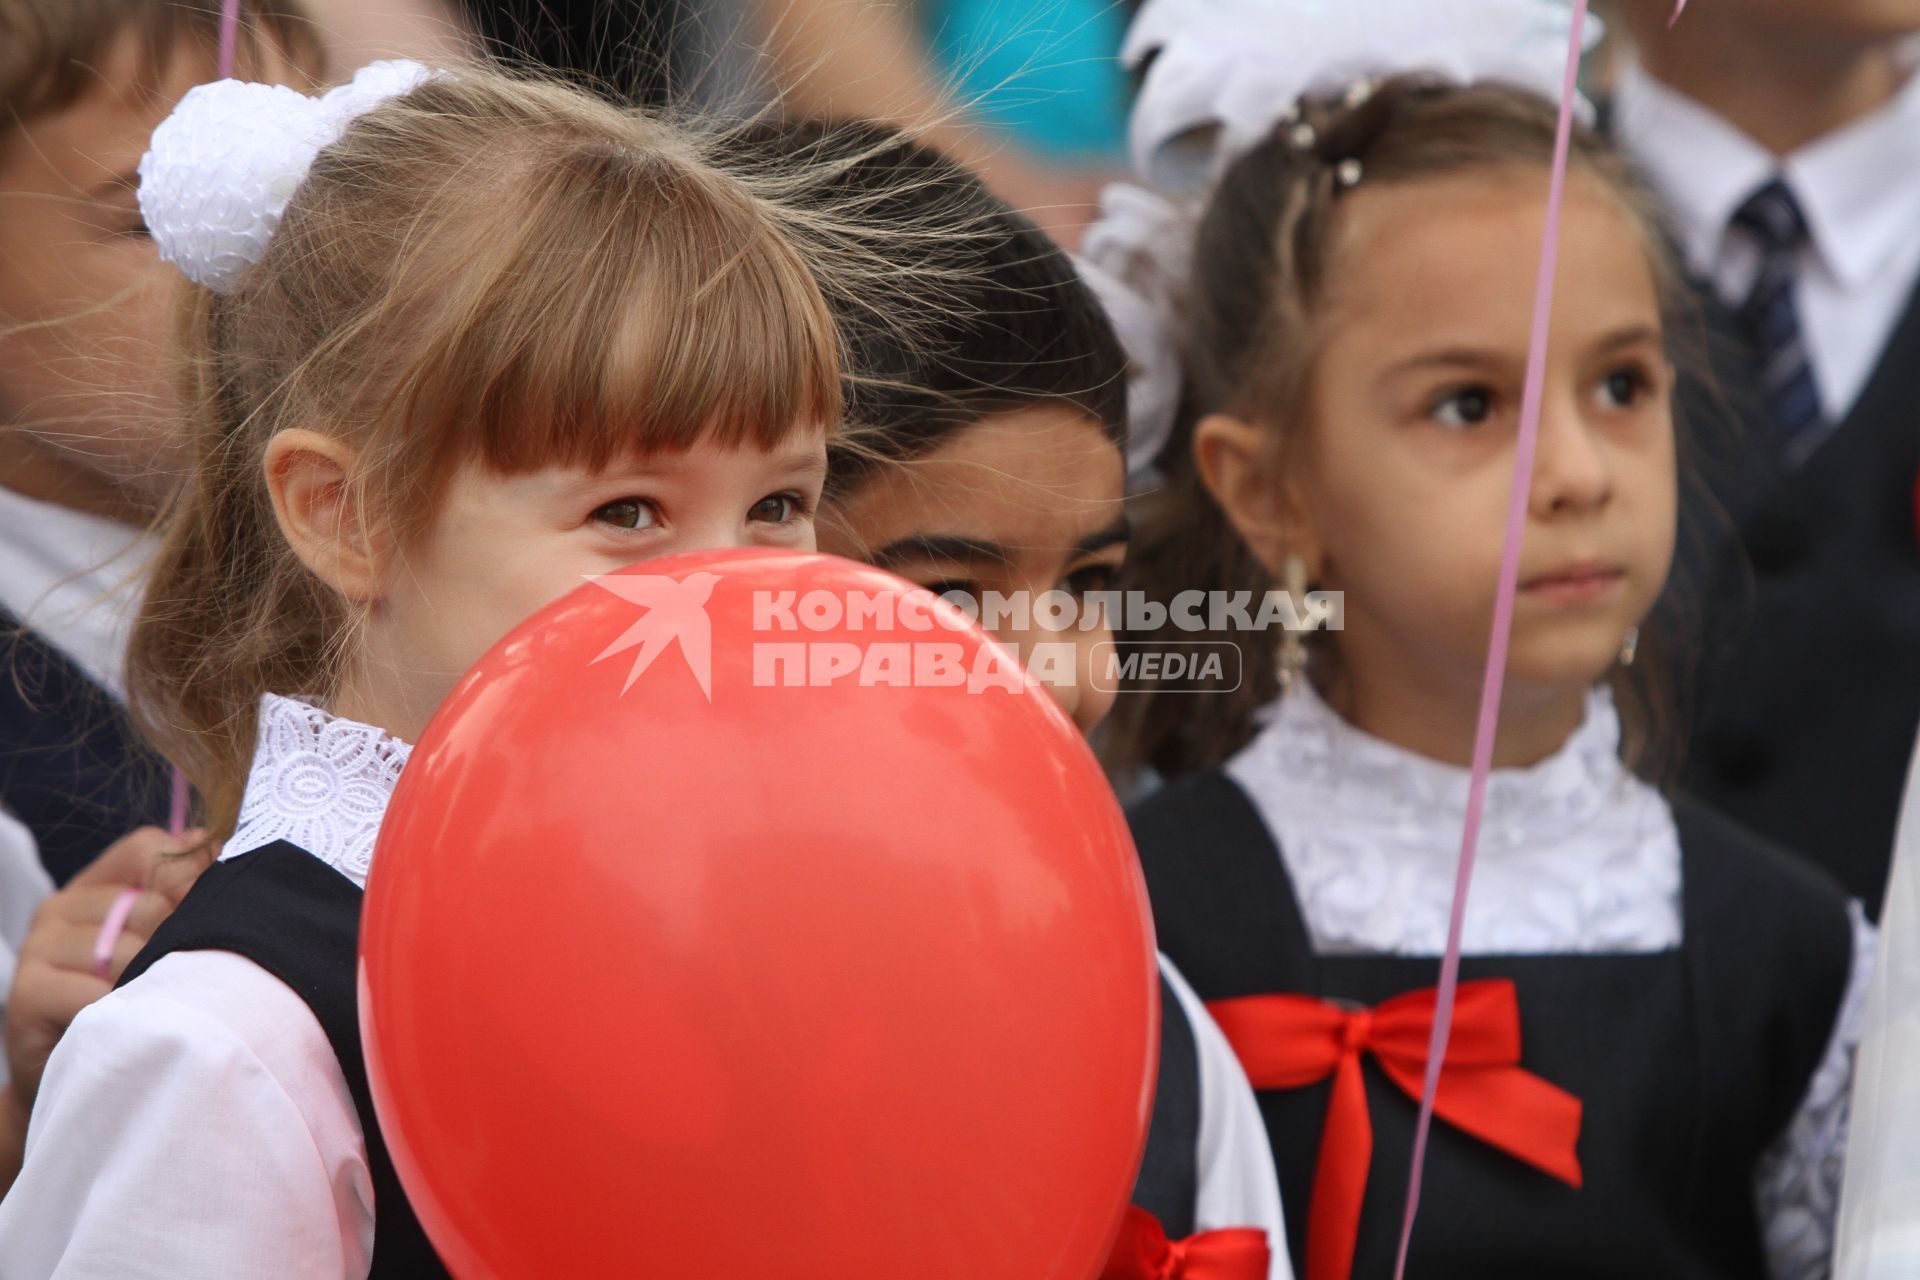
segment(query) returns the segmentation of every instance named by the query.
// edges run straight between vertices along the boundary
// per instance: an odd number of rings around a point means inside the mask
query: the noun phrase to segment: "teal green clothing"
[[[1129,88],[1118,55],[1131,9],[1112,0],[931,0],[923,9],[923,28],[936,63],[949,75],[975,113],[1014,134],[1028,149],[1063,160],[1108,164],[1124,157]]]

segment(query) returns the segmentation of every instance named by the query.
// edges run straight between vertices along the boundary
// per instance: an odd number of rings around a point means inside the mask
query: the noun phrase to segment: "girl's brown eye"
[[[1118,571],[1115,566],[1107,564],[1096,564],[1081,568],[1069,576],[1064,588],[1075,596],[1084,597],[1092,592],[1110,590],[1117,580]]]
[[[623,498],[604,504],[593,511],[590,518],[596,522],[630,530],[651,528],[658,523],[658,511],[650,501],[636,498]]]
[[[1434,403],[1429,415],[1443,426],[1459,429],[1480,425],[1493,416],[1494,396],[1490,389],[1482,386],[1460,388]]]
[[[802,505],[794,495],[782,493],[768,496],[758,501],[748,512],[750,521],[772,523],[787,523],[802,514]]]
[[[1649,388],[1650,379],[1638,369],[1624,368],[1611,373],[1602,380],[1601,393],[1609,408],[1624,409],[1632,407]]]

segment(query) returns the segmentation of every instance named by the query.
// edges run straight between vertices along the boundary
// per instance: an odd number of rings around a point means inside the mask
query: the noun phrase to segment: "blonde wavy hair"
[[[188,286],[181,381],[194,473],[172,508],[129,656],[129,703],[143,731],[197,783],[212,836],[231,832],[255,741],[257,699],[266,691],[328,695],[353,644],[354,610],[302,566],[278,531],[261,468],[266,443],[284,427],[319,428],[352,445],[361,461],[354,496],[378,532],[403,540],[430,523],[448,476],[473,462],[507,473],[685,447],[702,440],[773,447],[791,433],[839,423],[842,371],[834,308],[887,312],[910,334],[912,299],[938,306],[940,271],[926,252],[898,253],[863,225],[863,209],[820,199],[832,166],[769,161],[726,131],[672,123],[554,84],[472,68],[436,78],[361,117],[315,160],[263,258],[228,297]],[[900,228],[902,242],[938,243],[940,227]]]

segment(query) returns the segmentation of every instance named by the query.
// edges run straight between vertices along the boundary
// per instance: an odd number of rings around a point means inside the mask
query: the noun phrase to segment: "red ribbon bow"
[[[1297,1089],[1334,1077],[1310,1205],[1306,1280],[1346,1280],[1351,1271],[1372,1151],[1372,1131],[1360,1059],[1369,1053],[1398,1088],[1417,1101],[1421,1096],[1438,991],[1425,990],[1399,996],[1371,1009],[1351,1009],[1316,998],[1296,995],[1266,995],[1212,1002],[1207,1007],[1227,1037],[1256,1089]],[[1577,1188],[1582,1177],[1575,1149],[1583,1106],[1577,1097],[1520,1068],[1519,1012],[1514,984],[1506,979],[1460,983],[1451,1034],[1434,1102],[1434,1113],[1455,1127]]]
[[[1265,1231],[1253,1228],[1237,1228],[1204,1232],[1180,1241],[1170,1241],[1157,1217],[1135,1206],[1129,1206],[1121,1230],[1099,1280],[1267,1280],[1271,1259]]]

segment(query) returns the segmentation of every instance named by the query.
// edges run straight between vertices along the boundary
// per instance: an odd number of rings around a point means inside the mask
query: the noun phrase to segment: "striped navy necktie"
[[[1754,237],[1761,250],[1760,268],[1752,289],[1739,312],[1761,358],[1766,402],[1788,457],[1796,462],[1804,458],[1825,434],[1824,415],[1797,304],[1795,281],[1799,253],[1809,239],[1809,229],[1798,202],[1785,182],[1775,177],[1755,192],[1734,214],[1733,225]]]

